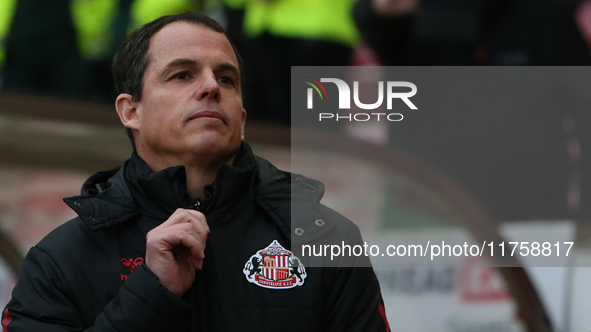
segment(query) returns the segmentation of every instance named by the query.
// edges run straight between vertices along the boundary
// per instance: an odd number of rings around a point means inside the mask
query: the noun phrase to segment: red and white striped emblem
[[[269,246],[259,251],[249,259],[246,263],[243,271],[248,281],[264,288],[277,289],[287,289],[303,285],[307,275],[304,267],[298,258],[279,244],[275,239]]]

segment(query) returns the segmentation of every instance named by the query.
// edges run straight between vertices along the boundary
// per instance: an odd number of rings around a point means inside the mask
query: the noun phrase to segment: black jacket
[[[103,331],[353,331],[388,331],[377,279],[371,268],[306,268],[307,276],[303,285],[287,289],[264,288],[246,280],[245,265],[256,252],[266,247],[275,240],[285,248],[290,249],[291,174],[278,170],[266,161],[253,155],[247,144],[243,144],[234,166],[221,166],[213,186],[206,187],[207,200],[194,200],[186,194],[185,169],[179,165],[154,173],[137,154],[125,162],[121,168],[93,175],[83,186],[82,195],[63,200],[78,213],[78,217],[57,228],[28,252],[12,299],[3,313],[4,332]],[[174,296],[143,263],[147,232],[162,223],[179,207],[201,209],[206,215],[211,232],[208,236],[203,269],[198,271],[191,289],[180,299]],[[318,203],[324,191],[321,183],[298,176],[294,191],[294,208],[302,207],[301,219],[308,221],[299,225],[304,231],[304,236],[316,236],[326,231],[339,234],[347,240],[360,238],[358,228],[350,221]],[[314,223],[321,218],[326,224],[320,227]]]

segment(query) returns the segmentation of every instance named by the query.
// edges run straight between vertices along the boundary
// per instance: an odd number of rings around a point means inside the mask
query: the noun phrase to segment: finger
[[[207,231],[208,234],[210,231],[210,229],[208,225],[207,220],[205,216],[202,212],[193,210],[185,210],[193,216],[196,217],[194,218],[200,222],[198,223],[201,223]]]
[[[204,245],[189,233],[185,233],[186,235],[182,237],[181,242],[182,245],[190,250],[191,256],[190,262],[194,269],[202,269],[202,262],[205,257],[204,250]]]
[[[209,229],[207,225],[197,220],[190,220],[188,224],[192,226],[189,231],[192,234],[196,237],[199,237],[201,241],[205,244],[207,240],[207,237],[209,233]]]
[[[171,231],[183,230],[189,233],[201,242],[203,246],[203,251],[205,249],[207,238],[208,233],[203,224],[194,219],[191,219],[187,222],[174,224],[156,228],[150,231],[147,235],[147,239],[148,243],[151,243],[153,239],[157,239],[163,236],[160,234],[165,234]],[[168,244],[163,243],[157,244],[160,248],[160,250],[171,250],[170,246],[178,245],[178,241],[174,240],[176,241]]]
[[[180,239],[181,245],[182,245],[190,250],[192,258],[197,258],[201,260],[205,258],[204,249],[204,244],[189,233],[184,231],[179,232]]]
[[[191,224],[194,229],[189,231],[194,235],[199,237],[201,241],[205,243],[207,239],[207,235],[209,232],[209,227],[207,224],[205,216],[201,213],[196,211],[191,212],[185,209],[177,209],[167,220],[160,225],[151,230],[148,235],[156,233],[173,225],[182,224]]]
[[[164,229],[175,226],[175,227],[181,227],[186,230],[194,236],[199,239],[204,243],[206,242],[208,233],[209,233],[209,228],[206,223],[202,222],[201,220],[196,218],[192,216],[184,220],[186,221],[181,223],[171,225],[161,229]],[[177,225],[185,225],[183,226],[176,226]]]
[[[156,248],[163,251],[170,251],[177,246],[183,244],[183,240],[188,235],[195,239],[204,251],[205,243],[199,235],[194,229],[194,225],[191,223],[183,223],[181,224],[177,224],[158,230],[155,229],[149,232],[147,236],[147,246]]]
[[[164,222],[156,228],[162,227],[166,227],[171,225],[181,223],[188,222],[191,220],[199,220],[199,222],[206,226],[206,229],[210,229],[207,225],[207,221],[205,217],[201,212],[197,211],[179,208]]]
[[[172,259],[174,257],[183,259],[184,255],[179,256],[179,254],[188,253],[186,257],[193,267],[197,269],[203,265],[200,263],[205,257],[204,251],[205,247],[203,243],[197,239],[184,229],[168,229],[158,234],[157,238],[151,240],[148,245],[148,249],[150,253],[159,256],[170,257],[167,259]],[[179,250],[179,248],[183,248],[185,250]]]
[[[197,237],[200,237],[201,241],[205,243],[207,239],[207,235],[209,234],[210,230],[205,217],[203,214],[197,211],[185,210],[187,212],[182,214],[179,218],[185,218],[186,223],[191,224],[192,228],[190,229],[190,233]]]

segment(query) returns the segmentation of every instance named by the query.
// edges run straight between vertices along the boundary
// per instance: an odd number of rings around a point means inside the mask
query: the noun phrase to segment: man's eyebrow
[[[195,60],[184,58],[178,58],[169,62],[165,67],[166,71],[179,67],[190,66],[194,66],[199,63]],[[237,66],[229,62],[225,62],[218,65],[217,67],[221,69],[229,70],[233,72],[240,78],[240,72]]]
[[[182,58],[178,58],[169,62],[165,67],[167,69],[178,67],[187,66],[193,66],[197,64],[197,61],[190,59]]]
[[[226,62],[218,65],[219,68],[229,70],[239,77],[240,77],[240,72],[238,68],[234,65],[228,62]]]

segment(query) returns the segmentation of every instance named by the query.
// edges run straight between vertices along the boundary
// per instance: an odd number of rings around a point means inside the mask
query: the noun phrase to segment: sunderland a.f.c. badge
[[[300,260],[289,251],[283,248],[275,239],[270,245],[254,254],[246,263],[243,271],[248,281],[262,287],[272,289],[288,289],[303,285],[307,274],[305,268],[301,263]]]

